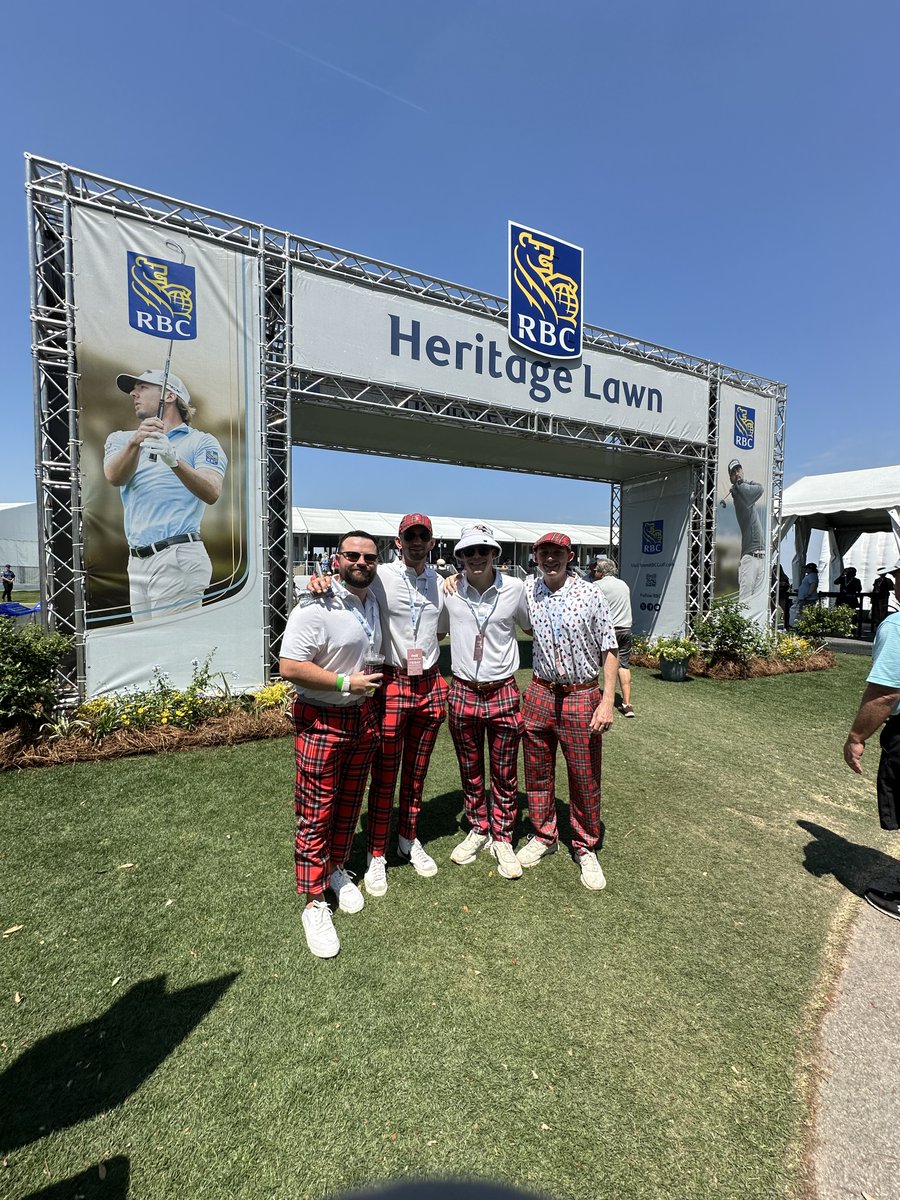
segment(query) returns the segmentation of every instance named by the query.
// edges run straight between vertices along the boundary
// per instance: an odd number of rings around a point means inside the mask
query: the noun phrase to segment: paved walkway
[[[818,1200],[900,1200],[900,921],[889,919],[860,901],[832,1007],[824,1022],[822,1076],[819,1087],[813,1166]]]

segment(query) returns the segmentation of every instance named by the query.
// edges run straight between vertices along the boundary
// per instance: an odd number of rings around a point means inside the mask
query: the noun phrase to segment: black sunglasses
[[[489,555],[493,548],[486,545],[478,545],[464,548],[460,552],[461,557],[467,557],[475,555],[484,556]]]
[[[351,563],[357,563],[362,558],[366,565],[375,565],[378,561],[378,554],[362,554],[359,552],[348,552],[340,551],[341,555]]]
[[[407,542],[411,542],[415,540],[426,541],[430,541],[432,536],[424,527],[415,527],[405,531],[402,536],[403,540]]]

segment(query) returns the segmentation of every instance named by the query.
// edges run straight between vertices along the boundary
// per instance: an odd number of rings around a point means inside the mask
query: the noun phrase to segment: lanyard
[[[417,644],[418,631],[424,610],[427,604],[427,599],[418,589],[418,585],[414,590],[410,585],[407,570],[404,569],[403,577],[407,590],[409,602],[411,631],[413,646]],[[415,596],[422,596],[422,604],[416,604]],[[420,578],[424,578],[424,573]],[[416,614],[418,609],[418,617]]]
[[[371,596],[367,595],[363,608],[363,614],[356,605],[348,604],[348,608],[353,614],[367,636],[370,650],[373,650],[376,626],[375,602]],[[371,610],[371,626],[367,619]]]
[[[461,597],[471,612],[475,621],[479,636],[483,637],[485,633],[487,626],[498,604],[500,592],[498,587],[494,583],[495,595],[492,605],[482,623],[479,617],[480,603],[477,607],[472,604],[467,595],[461,593]],[[466,583],[466,590],[468,590],[468,583]]]
[[[565,604],[556,604],[557,598],[561,599],[569,584],[568,579],[559,590],[549,593],[549,601],[552,606],[548,618],[550,626],[551,640],[553,647],[556,671],[561,676],[567,673],[562,660],[560,644],[561,634],[565,625]]]

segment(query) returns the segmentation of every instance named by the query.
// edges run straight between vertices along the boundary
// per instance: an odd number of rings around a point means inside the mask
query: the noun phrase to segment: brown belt
[[[467,689],[483,694],[491,693],[504,687],[514,681],[513,676],[497,681],[489,681],[482,683],[466,680],[454,675],[453,678],[454,682]]]
[[[543,679],[533,674],[533,681],[550,691],[558,695],[567,695],[573,692],[598,688],[599,682],[597,678],[583,683],[567,684],[554,682]]]

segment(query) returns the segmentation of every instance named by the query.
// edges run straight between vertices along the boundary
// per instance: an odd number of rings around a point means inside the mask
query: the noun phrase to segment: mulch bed
[[[805,659],[798,661],[784,661],[758,658],[746,663],[732,660],[722,660],[712,663],[699,656],[695,656],[688,660],[688,674],[696,676],[704,676],[719,680],[753,679],[786,674],[826,670],[835,666],[835,657],[831,651],[823,648]],[[631,653],[631,663],[656,670],[660,669],[658,659],[647,655]]]
[[[256,740],[284,737],[292,733],[292,724],[289,718],[276,709],[268,709],[258,714],[236,711],[221,717],[213,718],[190,730],[166,726],[155,727],[147,730],[118,730],[107,736],[98,745],[85,735],[49,740],[29,740],[20,727],[0,733],[0,770],[67,764],[175,751],[184,749],[230,745]]]

